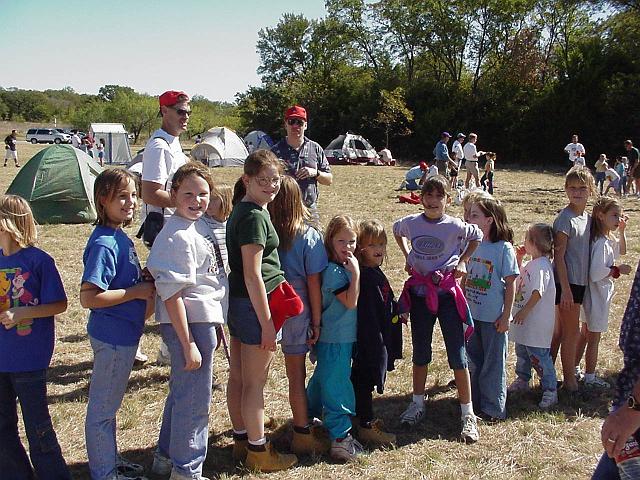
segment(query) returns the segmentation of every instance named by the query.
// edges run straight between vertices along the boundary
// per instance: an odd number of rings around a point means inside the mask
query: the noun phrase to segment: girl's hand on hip
[[[276,350],[276,334],[274,326],[270,318],[268,325],[262,325],[262,331],[260,348],[265,350],[274,351]]]
[[[202,358],[200,353],[195,342],[191,341],[186,349],[183,350],[185,361],[185,371],[191,371],[196,370],[200,368],[202,364]]]

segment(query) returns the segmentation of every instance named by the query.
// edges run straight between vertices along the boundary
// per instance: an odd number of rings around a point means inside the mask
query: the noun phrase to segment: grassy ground
[[[562,479],[589,478],[600,452],[599,430],[613,392],[584,392],[578,400],[562,399],[558,407],[545,414],[536,409],[541,392],[537,390],[508,400],[509,419],[500,424],[480,426],[481,438],[477,444],[469,446],[458,443],[459,415],[455,392],[447,389],[446,384],[452,378],[439,330],[434,338],[434,360],[428,381],[429,400],[426,420],[414,431],[404,431],[397,419],[411,397],[411,348],[409,332],[406,328],[404,358],[388,377],[385,394],[375,398],[374,407],[389,429],[399,435],[397,449],[372,451],[353,465],[338,465],[327,459],[302,459],[302,465],[288,472],[268,475],[272,478],[324,478],[338,476],[361,478],[475,478]],[[92,356],[85,329],[87,312],[79,306],[78,291],[82,269],[81,254],[92,227],[88,225],[45,225],[40,228],[40,246],[56,258],[69,298],[69,309],[58,318],[56,351],[51,365],[49,390],[51,415],[66,458],[77,479],[88,479],[83,427],[92,363]],[[419,211],[419,206],[397,203],[395,190],[405,170],[398,167],[335,167],[333,187],[322,187],[320,201],[322,220],[326,222],[334,214],[347,213],[359,220],[377,217],[389,229],[396,218]],[[145,465],[150,464],[159,428],[163,403],[167,392],[168,368],[151,364],[133,371],[126,397],[118,416],[120,450],[128,457]],[[499,168],[496,177],[496,194],[506,205],[511,224],[519,241],[523,241],[525,225],[535,221],[551,222],[559,209],[565,205],[562,174],[548,172],[505,170]],[[204,472],[218,479],[254,475],[235,468],[231,459],[231,437],[224,392],[215,391],[210,415],[210,448]],[[273,431],[278,443],[286,450],[290,434],[286,424],[290,414],[282,353],[278,353],[265,392],[267,413],[275,418]],[[598,370],[610,382],[621,367],[621,355],[616,345],[621,319],[627,300],[631,278],[626,276],[617,281],[609,332],[603,336]],[[629,250],[625,261],[635,267],[639,255],[637,200],[623,200],[630,222],[628,230]],[[390,244],[388,260],[383,267],[397,294],[404,279],[402,256],[395,245]],[[145,330],[143,349],[154,358],[159,340],[159,329],[150,321]],[[233,183],[240,173],[239,169],[225,168],[214,170],[215,180]],[[16,173],[15,167],[0,168],[0,189],[4,192]],[[20,143],[18,147],[22,163],[43,147]],[[227,362],[219,351],[216,360],[219,377],[225,382]],[[514,356],[510,353],[508,369],[509,381],[513,379]],[[138,242],[138,251],[143,261],[147,254],[145,247]],[[461,216],[460,206],[451,206],[449,213]],[[133,226],[128,232],[132,238],[136,231]]]

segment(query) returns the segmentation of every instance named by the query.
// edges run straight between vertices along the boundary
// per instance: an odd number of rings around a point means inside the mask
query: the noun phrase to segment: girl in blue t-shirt
[[[116,414],[122,402],[134,361],[145,320],[153,311],[155,295],[154,284],[144,280],[134,245],[122,228],[131,224],[137,203],[135,177],[125,169],[109,169],[99,174],[94,183],[94,198],[97,214],[96,227],[89,238],[83,254],[84,269],[80,291],[80,300],[82,307],[90,309],[87,329],[94,356],[94,364],[91,379],[85,426],[86,444],[91,478],[95,480],[111,479],[118,475],[128,478],[142,478],[143,468],[119,456],[116,441]]]
[[[355,222],[347,215],[337,215],[328,223],[324,241],[330,262],[322,274],[322,329],[315,347],[317,358],[317,366],[307,386],[308,409],[312,416],[324,419],[324,423],[328,430],[332,441],[330,454],[335,460],[352,461],[362,450],[362,446],[351,436],[351,416],[355,415],[355,399],[353,386],[350,380],[353,348],[357,338],[357,302],[359,293],[360,273],[358,261],[355,256],[358,228]]]
[[[321,234],[307,223],[312,219],[302,200],[301,191],[295,179],[290,176],[284,176],[281,181],[280,189],[275,198],[268,206],[272,222],[280,240],[278,251],[281,265],[286,279],[293,287],[304,303],[304,311],[298,316],[288,319],[282,328],[281,346],[285,357],[285,364],[289,385],[289,399],[293,415],[293,430],[292,451],[298,455],[328,452],[330,445],[325,436],[318,435],[313,423],[309,421],[305,388],[306,370],[305,366],[306,356],[310,346],[316,343],[320,334],[322,307],[321,282],[321,272],[326,268],[328,261]]]
[[[33,478],[33,469],[40,480],[65,480],[71,478],[55,434],[48,409],[46,383],[46,373],[54,350],[54,316],[65,311],[67,307],[67,300],[61,279],[53,260],[48,254],[34,246],[37,238],[37,232],[32,212],[26,200],[14,195],[1,195],[0,201],[0,324],[0,415],[2,426],[0,430],[0,475],[4,478]],[[17,399],[20,403],[29,449],[28,457],[20,440],[17,422]]]
[[[468,261],[465,283],[465,294],[474,322],[474,330],[467,344],[467,351],[470,362],[469,368],[471,380],[472,400],[477,415],[486,419],[505,419],[507,390],[506,379],[507,334],[515,293],[515,281],[519,272],[513,242],[513,230],[509,227],[505,208],[492,198],[482,198],[470,205],[468,217],[469,222],[478,226],[483,234],[483,240]]]

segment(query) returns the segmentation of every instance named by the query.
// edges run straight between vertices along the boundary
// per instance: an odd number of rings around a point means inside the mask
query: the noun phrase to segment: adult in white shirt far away
[[[81,140],[80,136],[78,134],[77,130],[73,130],[72,132],[71,141],[72,146],[79,149],[82,141]]]
[[[466,136],[460,132],[457,136],[452,146],[452,155],[453,159],[456,164],[456,168],[459,172],[461,167],[464,163],[464,159],[463,144],[465,140]],[[457,183],[457,176],[451,176],[451,188],[455,188]]]
[[[477,135],[474,133],[470,133],[468,137],[468,142],[464,145],[463,149],[467,173],[465,181],[465,188],[469,188],[471,178],[473,177],[475,183],[475,187],[480,187],[478,164],[479,157],[485,154],[485,152],[477,151],[476,145],[477,139]]]
[[[571,163],[571,167],[574,166],[576,159],[578,156],[577,152],[580,152],[581,156],[584,157],[586,152],[584,147],[578,140],[578,135],[574,134],[572,137],[572,141],[566,146],[564,150],[569,156],[569,162]]]

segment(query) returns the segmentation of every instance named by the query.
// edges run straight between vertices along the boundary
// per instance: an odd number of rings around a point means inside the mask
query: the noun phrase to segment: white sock
[[[247,433],[247,430],[245,429],[241,430],[237,430],[233,429],[233,433],[237,435],[242,435]]]
[[[248,441],[249,444],[258,446],[261,445],[265,445],[266,443],[266,437],[263,436],[261,439],[255,441],[249,440]]]
[[[424,395],[422,394],[417,394],[419,395],[413,394],[413,402],[421,406],[422,407],[424,407],[424,400],[425,402]]]
[[[461,410],[461,414],[462,418],[463,418],[469,415],[473,415],[474,414],[473,410],[473,406],[472,402],[470,402],[466,404],[460,403]]]
[[[585,382],[591,382],[595,380],[595,373],[585,373]]]

